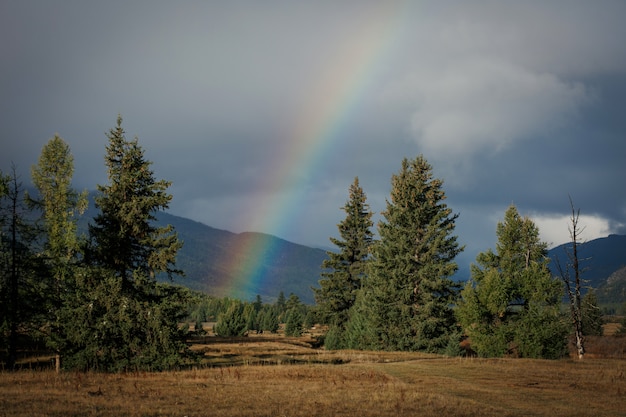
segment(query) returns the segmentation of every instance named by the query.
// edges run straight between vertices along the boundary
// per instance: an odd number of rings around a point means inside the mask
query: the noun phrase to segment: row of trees
[[[252,332],[260,333],[265,332],[275,333],[279,330],[280,324],[284,323],[284,333],[288,336],[300,336],[305,328],[314,326],[314,317],[312,308],[302,303],[297,295],[291,293],[289,298],[285,300],[284,293],[280,292],[279,296],[274,304],[264,304],[258,294],[254,302],[248,302],[227,298],[216,298],[206,295],[197,295],[198,299],[192,303],[188,317],[192,321],[196,323],[195,327],[196,331],[203,330],[203,322],[215,321],[214,332],[220,336],[242,336]]]
[[[177,325],[188,315],[193,295],[186,289],[158,283],[157,277],[183,275],[175,266],[176,255],[182,244],[172,227],[155,227],[155,213],[169,207],[168,181],[156,180],[138,140],[126,140],[120,116],[115,127],[109,131],[105,157],[109,183],[99,186],[95,202],[98,212],[84,237],[77,234],[77,220],[87,205],[87,194],[72,189],[73,159],[68,145],[57,135],[45,146],[32,172],[35,195],[26,194],[14,169],[9,175],[0,173],[0,332],[5,364],[11,370],[17,363],[18,347],[40,341],[56,354],[57,368],[106,370],[167,369],[188,361],[184,330]],[[328,348],[404,350],[457,353],[461,336],[469,335],[478,354],[491,357],[512,353],[526,357],[560,357],[565,351],[566,322],[558,309],[562,292],[559,282],[549,275],[546,246],[539,238],[538,229],[530,219],[521,217],[512,205],[497,228],[497,248],[479,254],[464,289],[451,278],[458,268],[454,258],[463,250],[454,234],[456,215],[446,204],[442,180],[434,178],[431,166],[422,155],[414,159],[403,159],[400,171],[391,178],[392,191],[378,226],[379,239],[374,241],[372,215],[357,177],[350,187],[345,219],[338,225],[340,237],[330,239],[339,249],[328,254],[319,288],[314,289],[317,304],[316,319],[331,326],[325,340]],[[274,305],[222,300],[219,309],[196,302],[195,322],[205,321],[212,308],[217,320],[215,331],[222,336],[237,335],[250,331],[276,331],[279,322],[284,322],[287,335],[300,335],[304,323],[313,323],[313,314],[293,295],[286,301],[283,295]],[[568,292],[573,298],[572,316],[583,329],[584,307],[577,288]]]
[[[371,212],[357,177],[350,187],[348,200],[344,208],[347,217],[338,225],[340,239],[330,238],[338,252],[328,252],[328,259],[322,266],[327,269],[314,292],[321,320],[331,326],[324,342],[329,349],[343,348],[393,350],[414,350],[458,354],[461,337],[469,336],[472,348],[481,356],[500,356],[508,354],[537,358],[558,358],[566,353],[569,329],[566,318],[560,311],[563,284],[548,269],[547,245],[540,240],[538,227],[528,218],[520,216],[515,206],[510,206],[497,226],[497,249],[480,253],[471,269],[471,278],[463,288],[451,278],[458,268],[454,260],[462,250],[453,234],[457,217],[446,204],[442,180],[434,178],[431,166],[421,154],[413,160],[403,159],[400,171],[392,177],[390,198],[378,226],[379,240],[373,240]],[[594,299],[588,298],[582,316],[593,317]],[[598,325],[590,326],[587,319],[587,331],[598,331]]]
[[[32,172],[35,195],[25,193],[15,171],[2,177],[0,192],[0,255],[2,318],[2,345],[6,347],[4,362],[10,370],[16,365],[18,346],[24,346],[23,338],[27,337],[31,346],[39,339],[57,354],[57,367],[87,370],[165,369],[185,362],[186,344],[177,323],[185,314],[189,291],[157,283],[157,276],[166,275],[171,278],[182,273],[175,268],[176,253],[183,245],[171,227],[154,227],[155,213],[168,207],[171,197],[167,192],[170,182],[155,179],[137,139],[127,140],[119,116],[116,127],[109,131],[105,159],[108,176],[107,185],[99,185],[95,205],[100,210],[89,227],[87,236],[78,237],[77,218],[87,207],[87,193],[77,193],[72,187],[73,161],[69,146],[57,135],[46,144]]]

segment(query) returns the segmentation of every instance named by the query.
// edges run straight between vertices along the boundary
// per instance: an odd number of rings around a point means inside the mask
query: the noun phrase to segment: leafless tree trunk
[[[581,271],[578,252],[578,247],[580,240],[580,235],[584,229],[580,229],[578,223],[579,221],[580,209],[576,210],[570,195],[570,204],[572,212],[570,220],[569,231],[572,245],[570,249],[566,247],[567,263],[564,270],[557,257],[555,261],[560,276],[565,285],[566,292],[570,303],[570,314],[575,335],[575,341],[578,357],[579,359],[583,359],[585,352],[584,346],[585,342],[582,330],[581,285],[582,287]],[[574,274],[573,280],[570,271]]]

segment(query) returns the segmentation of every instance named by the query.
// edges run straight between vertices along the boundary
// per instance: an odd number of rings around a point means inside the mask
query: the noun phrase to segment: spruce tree
[[[176,253],[183,246],[171,226],[159,227],[154,226],[156,212],[168,208],[171,197],[166,191],[170,183],[164,180],[156,181],[137,139],[127,141],[121,124],[123,120],[118,116],[116,127],[109,131],[105,160],[108,171],[109,184],[98,186],[99,194],[96,198],[96,207],[101,211],[89,226],[89,244],[86,251],[87,269],[79,277],[69,321],[75,324],[71,333],[72,349],[71,367],[112,371],[127,369],[164,369],[176,365],[182,358],[180,354],[186,350],[182,334],[176,326],[185,313],[184,304],[189,294],[156,282],[157,274],[167,274],[170,278],[179,271],[175,269]]]
[[[158,211],[168,209],[172,196],[165,191],[172,183],[164,180],[156,181],[150,167],[151,163],[144,158],[144,152],[138,143],[138,139],[127,141],[121,124],[123,119],[119,115],[116,127],[110,130],[107,136],[109,140],[105,160],[108,171],[109,185],[98,185],[99,194],[96,198],[95,203],[100,212],[89,227],[89,232],[92,242],[90,260],[96,264],[114,271],[121,279],[124,290],[132,288],[133,271],[139,270],[153,280],[158,273],[166,273],[169,277],[182,272],[174,268],[177,252],[182,246],[172,226],[154,227],[155,215]]]
[[[353,313],[348,327],[352,333],[357,332],[362,334],[349,334],[348,339],[352,341],[366,341],[373,345],[364,347],[389,350],[410,350],[441,351],[447,346],[450,336],[455,330],[455,318],[451,307],[455,300],[457,285],[451,278],[457,269],[454,259],[461,250],[454,235],[455,221],[458,217],[444,202],[443,180],[434,178],[431,166],[421,154],[413,160],[403,159],[400,172],[392,177],[392,190],[383,217],[378,226],[380,240],[372,246],[373,259],[370,263],[369,274],[359,296],[364,298]]]
[[[464,288],[457,312],[461,324],[470,338],[473,349],[481,356],[502,356],[506,354],[538,358],[555,358],[564,355],[566,330],[559,312],[560,297],[562,293],[560,283],[552,277],[548,268],[547,245],[540,241],[538,229],[530,219],[521,217],[513,204],[506,211],[504,221],[497,224],[498,239],[495,254],[491,249],[476,256],[477,265],[471,266],[471,278]]]
[[[49,268],[50,279],[46,300],[46,310],[50,312],[45,328],[51,328],[46,342],[56,353],[56,371],[60,371],[60,353],[64,344],[64,338],[61,331],[60,312],[65,303],[65,296],[72,285],[77,268],[79,245],[77,234],[77,216],[83,213],[87,205],[87,193],[78,194],[71,186],[74,168],[73,157],[67,144],[56,134],[43,148],[37,165],[33,166],[31,170],[32,179],[39,196],[29,201],[40,210],[44,237],[43,256]]]
[[[329,324],[342,328],[348,317],[348,313],[354,304],[357,291],[361,288],[362,282],[365,276],[370,247],[373,240],[373,234],[370,229],[374,225],[371,219],[372,214],[366,201],[366,195],[360,186],[358,176],[350,186],[348,200],[342,209],[346,212],[346,217],[338,225],[340,238],[331,237],[330,241],[337,247],[338,251],[327,251],[328,258],[323,261],[322,268],[326,271],[321,274],[322,278],[319,282],[321,288],[313,288],[320,318],[324,324]]]

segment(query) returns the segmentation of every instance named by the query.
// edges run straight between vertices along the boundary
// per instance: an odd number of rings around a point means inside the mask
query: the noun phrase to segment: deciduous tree
[[[64,339],[61,331],[60,312],[64,305],[64,297],[67,293],[77,269],[79,244],[77,236],[77,216],[83,213],[87,205],[87,193],[78,194],[71,186],[74,168],[73,159],[69,146],[56,134],[43,148],[37,164],[31,168],[32,179],[38,194],[31,202],[41,212],[41,224],[43,228],[44,244],[42,254],[49,269],[51,280],[46,298],[47,311],[51,312],[46,328],[50,327],[47,343],[56,353],[56,370],[60,371],[60,353],[64,344]]]

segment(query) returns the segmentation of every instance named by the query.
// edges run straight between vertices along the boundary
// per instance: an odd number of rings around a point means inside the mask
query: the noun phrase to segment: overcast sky
[[[358,176],[377,219],[389,194],[391,175],[399,171],[402,158],[424,154],[444,183],[449,206],[459,215],[456,232],[470,257],[495,245],[495,227],[511,202],[537,223],[546,242],[553,246],[568,241],[569,194],[581,211],[585,240],[626,231],[626,2],[622,1],[357,1],[59,1],[1,0],[0,7],[0,169],[7,173],[13,161],[27,184],[42,147],[56,132],[69,143],[75,158],[75,187],[92,189],[107,182],[104,164],[106,134],[121,113],[128,140],[137,136],[158,178],[173,181],[171,213],[235,232],[260,231],[308,245],[329,246],[329,236],[336,236],[351,182]]]

